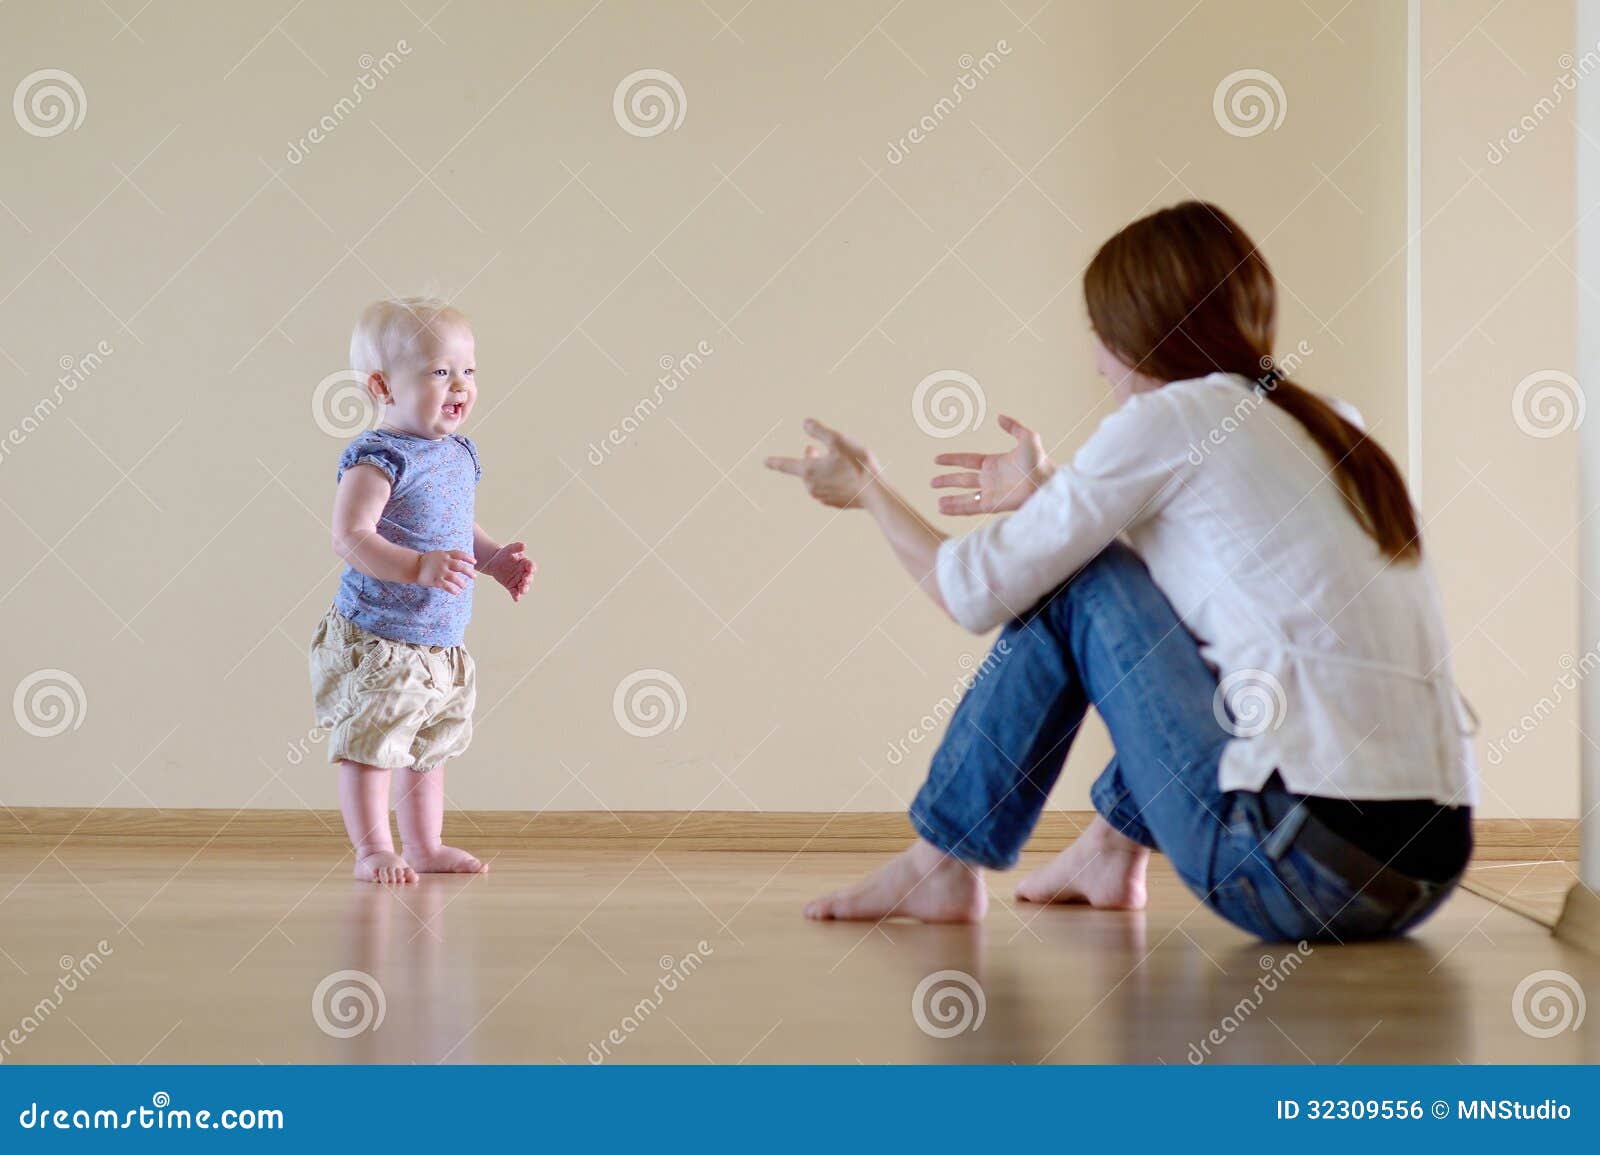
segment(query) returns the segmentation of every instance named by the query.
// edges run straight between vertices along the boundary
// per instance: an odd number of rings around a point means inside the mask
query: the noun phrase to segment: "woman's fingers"
[[[953,466],[968,469],[978,469],[982,467],[985,455],[978,453],[947,453],[938,455],[934,459],[934,464]]]
[[[990,512],[989,504],[980,493],[958,496],[944,496],[939,499],[940,512],[947,515],[970,515]]]
[[[1020,440],[1032,435],[1032,430],[1008,415],[1001,414],[998,419],[1000,426],[1004,431]]]
[[[841,434],[813,418],[807,418],[804,423],[805,432],[821,441],[831,449],[838,449],[845,440]]]
[[[933,478],[931,484],[935,488],[954,488],[977,489],[981,486],[979,473],[973,472],[960,472],[938,475]]]
[[[809,459],[820,457],[823,454],[818,446],[808,444],[804,450],[804,458]]]
[[[766,458],[764,464],[769,469],[796,476],[804,476],[807,470],[807,461],[802,459],[775,456]]]

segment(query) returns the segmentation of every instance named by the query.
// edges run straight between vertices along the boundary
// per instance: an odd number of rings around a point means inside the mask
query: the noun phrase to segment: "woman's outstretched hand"
[[[975,491],[967,494],[941,496],[939,503],[940,512],[951,515],[989,514],[1017,509],[1051,477],[1055,468],[1046,453],[1039,435],[1011,417],[1000,415],[1000,427],[1017,440],[1016,446],[1005,454],[953,453],[937,455],[935,464],[958,467],[964,471],[937,475],[931,480],[933,488],[955,488]]]
[[[804,424],[805,432],[823,443],[823,448],[807,444],[802,458],[769,457],[764,461],[767,468],[799,477],[803,480],[810,495],[823,504],[840,509],[863,507],[866,493],[878,479],[880,466],[873,454],[861,444],[813,419],[807,419]]]

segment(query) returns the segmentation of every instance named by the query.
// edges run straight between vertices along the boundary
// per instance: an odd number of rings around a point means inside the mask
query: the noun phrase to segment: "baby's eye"
[[[470,376],[475,375],[475,368],[469,368],[464,371],[465,375]]]
[[[449,369],[441,368],[433,371],[434,375],[438,375],[442,374],[448,377],[449,373]]]

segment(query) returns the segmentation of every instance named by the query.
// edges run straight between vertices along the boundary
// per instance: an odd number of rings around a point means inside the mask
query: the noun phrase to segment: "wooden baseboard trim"
[[[447,835],[488,848],[589,848],[754,851],[882,852],[902,848],[914,835],[905,815],[899,812],[599,811],[451,811],[447,816]],[[333,810],[248,809],[244,810],[119,808],[23,807],[0,810],[0,844],[96,843],[111,840],[130,845],[251,845],[344,842],[341,817]],[[1577,861],[1579,840],[1574,819],[1476,819],[1476,862]],[[1042,817],[1028,849],[1051,852],[1065,846],[1095,817],[1092,811],[1050,810]]]
[[[1600,954],[1600,893],[1580,883],[1573,886],[1566,898],[1562,913],[1553,931],[1556,937],[1595,954]]]

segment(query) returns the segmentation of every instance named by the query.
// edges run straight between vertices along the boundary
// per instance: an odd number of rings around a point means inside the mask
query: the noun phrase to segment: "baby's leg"
[[[401,835],[404,861],[417,871],[425,873],[485,873],[489,866],[466,851],[442,844],[442,828],[444,808],[444,767],[443,763],[427,772],[407,772],[400,787],[401,793],[395,808]]]
[[[340,763],[339,793],[343,818],[356,855],[355,877],[362,880],[383,883],[416,883],[416,872],[395,852],[390,830],[388,797],[391,771],[343,759]]]

